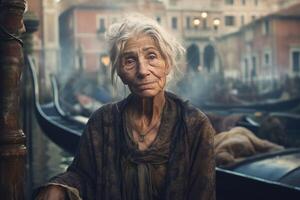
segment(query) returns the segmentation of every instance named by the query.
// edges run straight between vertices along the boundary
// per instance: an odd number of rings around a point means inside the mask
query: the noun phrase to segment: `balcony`
[[[213,33],[214,35],[214,30],[212,28],[206,27],[208,28],[199,28],[185,29],[183,30],[183,34],[184,38],[189,39],[206,39],[212,36]]]

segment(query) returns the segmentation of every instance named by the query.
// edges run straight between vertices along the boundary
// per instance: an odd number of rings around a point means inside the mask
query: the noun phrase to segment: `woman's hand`
[[[35,199],[36,200],[64,200],[66,195],[64,194],[66,193],[64,188],[60,186],[54,185],[49,185],[40,191]]]

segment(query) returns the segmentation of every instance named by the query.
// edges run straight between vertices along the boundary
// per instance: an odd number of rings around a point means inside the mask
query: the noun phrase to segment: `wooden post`
[[[26,157],[25,135],[24,134],[20,127],[19,119],[20,107],[19,103],[20,95],[20,79],[22,71],[23,63],[22,41],[19,38],[21,34],[25,31],[23,21],[23,15],[25,8],[25,0],[0,0],[0,194],[1,194],[0,198],[4,200],[19,200],[24,199],[24,180]]]

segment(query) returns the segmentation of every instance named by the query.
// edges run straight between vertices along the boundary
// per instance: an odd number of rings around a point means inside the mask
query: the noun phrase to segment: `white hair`
[[[125,45],[128,40],[142,34],[152,37],[156,43],[163,57],[169,66],[173,68],[177,69],[177,60],[184,54],[185,50],[181,44],[171,35],[164,30],[156,21],[144,16],[139,14],[135,14],[124,18],[122,21],[111,25],[106,33],[106,38],[109,46],[109,50],[111,63],[111,78],[114,83],[116,71],[120,64],[120,56],[123,50]]]

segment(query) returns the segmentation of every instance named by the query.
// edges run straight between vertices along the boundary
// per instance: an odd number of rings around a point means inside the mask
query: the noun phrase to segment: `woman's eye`
[[[131,58],[126,58],[125,61],[125,63],[123,64],[127,65],[131,65],[135,64],[135,59]]]
[[[156,59],[157,58],[156,54],[152,53],[148,55],[148,59],[153,60],[151,59]]]

